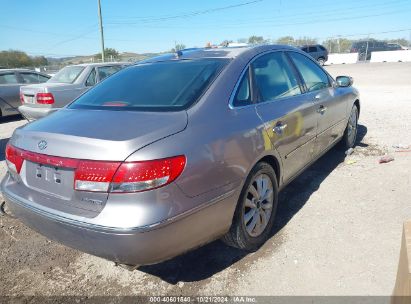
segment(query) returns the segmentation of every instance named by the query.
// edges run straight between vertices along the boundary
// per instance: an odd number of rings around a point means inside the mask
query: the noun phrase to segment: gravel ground
[[[411,217],[411,207],[409,203],[411,153],[395,153],[392,144],[411,144],[411,96],[411,63],[384,63],[376,64],[338,65],[326,67],[333,76],[350,75],[354,77],[356,87],[360,90],[362,104],[359,131],[359,141],[353,154],[347,157],[340,151],[333,149],[285,189],[281,196],[276,226],[269,241],[257,253],[249,254],[227,247],[218,241],[164,263],[144,267],[132,272],[116,267],[108,261],[71,249],[50,241],[22,225],[15,219],[0,217],[0,269],[1,295],[185,295],[390,295],[394,286],[403,222]],[[0,122],[0,147],[2,151],[13,130],[26,122],[16,117]],[[386,153],[395,156],[394,162],[378,165],[378,158]],[[0,178],[5,174],[4,154],[0,154]],[[347,160],[356,161],[350,165]]]

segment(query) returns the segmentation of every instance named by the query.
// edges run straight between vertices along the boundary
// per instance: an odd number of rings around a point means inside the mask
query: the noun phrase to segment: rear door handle
[[[328,108],[322,105],[320,105],[320,106],[317,110],[318,113],[323,114],[326,112],[327,109]]]
[[[287,128],[287,124],[285,123],[279,123],[273,128],[273,132],[274,132],[278,135],[283,135],[284,131]]]

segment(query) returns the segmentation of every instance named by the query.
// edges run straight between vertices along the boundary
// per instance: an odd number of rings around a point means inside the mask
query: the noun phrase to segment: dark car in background
[[[0,117],[5,116],[19,114],[17,109],[20,105],[20,97],[19,95],[21,86],[31,84],[37,84],[46,82],[50,77],[49,75],[26,69],[0,69]]]
[[[369,60],[371,57],[371,52],[388,51],[400,50],[402,49],[400,45],[396,44],[390,44],[386,42],[382,41],[374,40],[362,40],[353,43],[350,52],[353,53],[358,53],[359,55],[359,60]]]
[[[300,47],[301,50],[307,53],[317,61],[320,65],[324,65],[325,63],[328,59],[328,50],[323,46],[318,44],[316,45],[304,45]]]

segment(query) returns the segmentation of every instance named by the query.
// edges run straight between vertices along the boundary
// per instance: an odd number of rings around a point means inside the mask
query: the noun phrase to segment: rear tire
[[[323,66],[325,65],[325,59],[321,57],[317,60],[320,65]]]
[[[341,141],[341,147],[344,149],[348,149],[354,147],[356,142],[358,126],[358,109],[356,105],[353,105],[347,124],[344,134]]]
[[[227,245],[249,251],[253,251],[259,248],[269,238],[274,222],[278,201],[278,186],[275,172],[271,166],[264,162],[259,162],[252,170],[247,178],[240,195],[234,215],[232,224],[229,231],[222,239]]]

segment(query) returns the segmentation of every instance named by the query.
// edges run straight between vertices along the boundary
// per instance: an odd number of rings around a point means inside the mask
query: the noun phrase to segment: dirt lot
[[[359,132],[359,141],[353,155],[346,158],[343,153],[333,149],[301,176],[286,188],[282,194],[275,230],[270,240],[256,253],[247,255],[216,242],[165,263],[143,267],[133,272],[114,267],[113,263],[85,254],[50,241],[20,224],[17,220],[0,217],[0,269],[1,295],[193,295],[197,294],[214,295],[390,295],[393,288],[399,254],[402,224],[404,220],[411,218],[410,191],[411,187],[411,153],[395,153],[392,144],[411,144],[411,63],[338,65],[326,67],[332,75],[350,75],[354,77],[356,87],[360,90],[362,103]],[[25,123],[17,119],[7,119],[0,124],[0,145],[2,151],[14,128]],[[395,161],[387,164],[378,164],[379,156],[385,153],[395,156]],[[0,154],[0,178],[5,173],[4,154]],[[348,159],[357,161],[352,164],[346,164]]]

